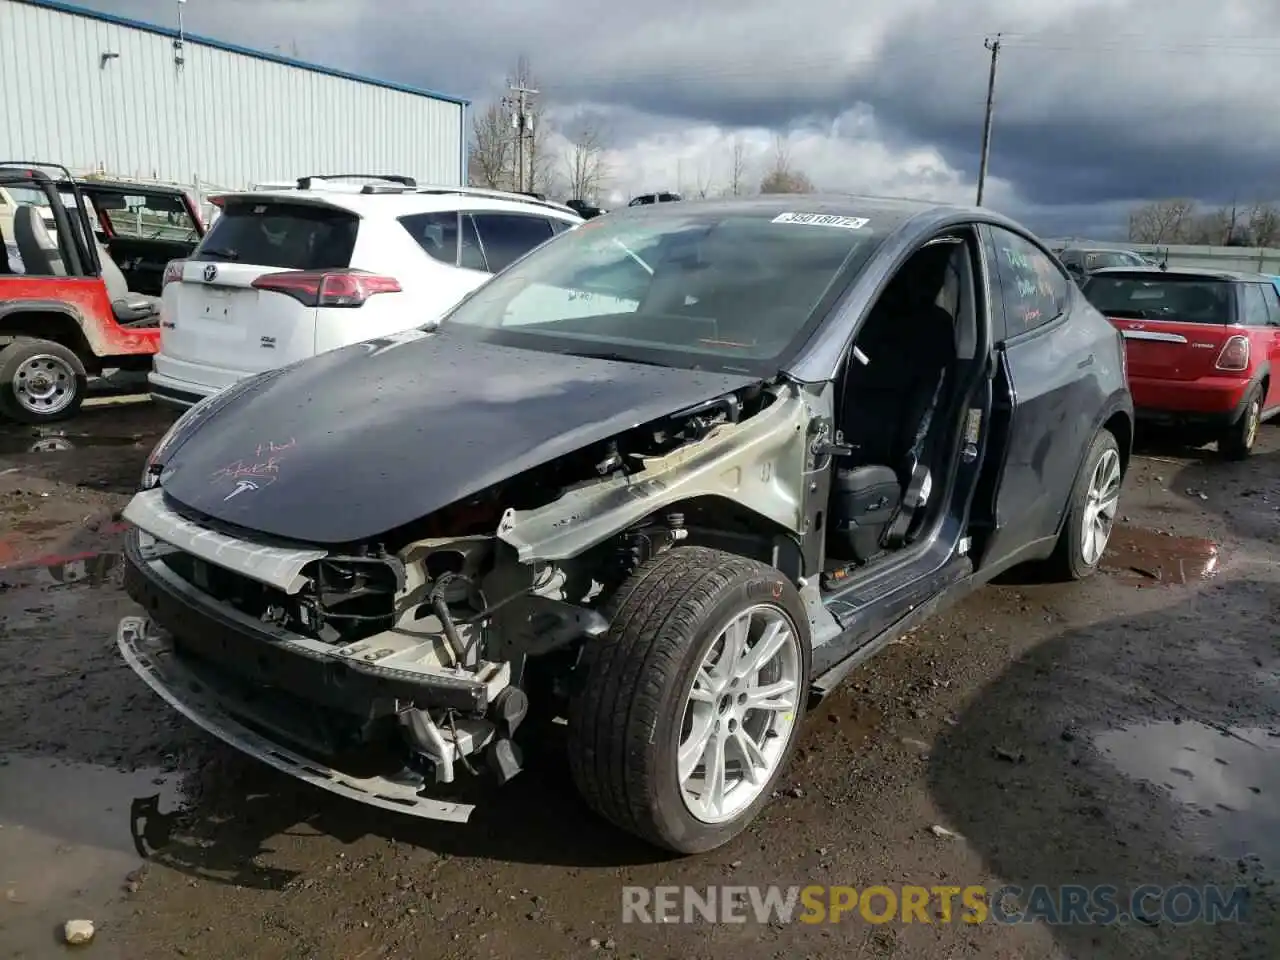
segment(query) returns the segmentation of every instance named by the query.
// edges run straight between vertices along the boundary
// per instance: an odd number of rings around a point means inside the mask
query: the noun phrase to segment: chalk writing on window
[[[1011,323],[1011,333],[1021,332],[1051,320],[1059,314],[1064,297],[1063,279],[1047,257],[1018,237],[1005,233],[998,247],[998,264],[1007,317]]]

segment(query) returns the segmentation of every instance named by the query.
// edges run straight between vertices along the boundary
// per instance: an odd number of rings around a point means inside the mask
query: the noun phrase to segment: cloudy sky
[[[1280,3],[1270,0],[869,0],[855,4],[830,0],[664,0],[612,5],[584,0],[471,0],[466,4],[416,0],[188,0],[184,10],[188,31],[484,102],[501,93],[518,55],[529,57],[548,106],[563,120],[584,109],[607,117],[613,192],[624,198],[644,190],[722,188],[728,179],[735,137],[748,144],[753,181],[770,164],[775,135],[786,136],[792,163],[821,188],[971,202],[975,192],[989,55],[983,37],[1003,32],[986,202],[1048,235],[1111,235],[1122,228],[1129,208],[1148,199],[1182,196],[1217,205],[1280,197],[1280,114],[1275,107],[1275,69],[1280,60]],[[169,25],[177,20],[174,0],[79,0],[96,9]]]

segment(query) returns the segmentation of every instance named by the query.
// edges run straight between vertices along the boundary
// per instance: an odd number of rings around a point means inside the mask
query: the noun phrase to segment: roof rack
[[[415,191],[420,194],[441,195],[449,194],[511,200],[545,207],[578,216],[577,212],[567,205],[527,193],[500,190],[491,188],[464,186],[452,186],[432,185],[417,187]]]
[[[380,187],[374,184],[365,184],[361,191],[362,193],[403,192],[417,188],[417,183],[414,178],[402,175],[349,173],[349,174],[309,175],[297,179],[296,186],[298,190],[308,190],[312,188],[313,181],[325,181],[355,179],[376,180],[399,186],[390,188]]]

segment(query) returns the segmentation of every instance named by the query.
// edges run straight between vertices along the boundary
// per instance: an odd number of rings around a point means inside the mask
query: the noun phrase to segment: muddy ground
[[[0,896],[0,957],[57,957],[62,921],[85,917],[98,926],[85,954],[105,958],[625,957],[1038,958],[1273,958],[1280,955],[1276,878],[1280,873],[1280,537],[1280,427],[1265,427],[1260,451],[1246,464],[1224,464],[1210,451],[1150,450],[1133,463],[1105,573],[1071,587],[1014,580],[982,591],[878,657],[809,718],[799,757],[767,814],[744,838],[706,857],[675,861],[620,836],[587,815],[554,761],[520,775],[468,826],[425,824],[366,809],[288,779],[216,745],[168,710],[118,660],[111,637],[116,620],[133,609],[119,589],[117,517],[166,418],[145,404],[89,410],[57,437],[10,429],[0,435]],[[1248,890],[1245,921],[1214,926],[1150,921],[1112,925],[870,924],[854,916],[836,925],[683,924],[647,926],[620,922],[622,885],[1001,884],[1220,884]]]

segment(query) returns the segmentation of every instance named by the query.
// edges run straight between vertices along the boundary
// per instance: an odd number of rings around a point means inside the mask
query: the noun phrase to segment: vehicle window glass
[[[489,271],[485,256],[473,219],[470,215],[462,215],[461,249],[459,263],[461,267],[485,272]]]
[[[474,217],[489,268],[492,272],[497,273],[535,247],[549,239],[552,235],[550,226],[545,218],[518,214],[478,213]]]
[[[1274,281],[1269,285],[1263,285],[1263,291],[1268,313],[1268,326],[1280,326],[1280,289],[1277,285],[1280,281]]]
[[[192,259],[201,261],[232,262],[294,270],[341,269],[349,266],[360,221],[354,214],[337,208],[270,200],[230,201],[192,255]]]
[[[170,194],[127,194],[86,189],[84,193],[93,208],[107,221],[114,236],[125,238],[190,242],[198,238],[197,228],[181,197]],[[74,197],[66,194],[64,201],[70,210],[76,209]]]
[[[440,330],[486,341],[562,353],[607,352],[674,366],[703,366],[719,358],[737,370],[771,363],[819,320],[855,264],[864,264],[884,236],[858,218],[833,216],[829,225],[794,214],[746,214],[713,212],[652,217],[641,221],[599,219],[569,231],[529,255],[520,265],[494,278],[446,317]]]
[[[566,221],[552,218],[549,221],[553,234],[557,235],[563,232],[570,227],[570,223]]]
[[[1231,285],[1223,281],[1163,274],[1139,274],[1135,275],[1094,275],[1083,287],[1084,296],[1104,315],[1122,319],[1159,320],[1212,324],[1227,324],[1233,320]]]
[[[400,217],[399,222],[425,252],[436,260],[449,265],[458,264],[459,248],[459,232],[458,228],[459,214],[455,211],[435,212]]]
[[[1255,326],[1259,327],[1268,325],[1269,316],[1261,283],[1247,283],[1243,285],[1243,323],[1248,326]]]
[[[1004,229],[993,227],[992,232],[997,254],[996,268],[1004,301],[1008,336],[1012,337],[1052,321],[1064,311],[1069,295],[1069,283],[1051,259],[1032,243]]]

